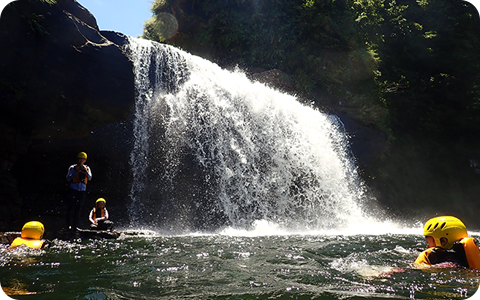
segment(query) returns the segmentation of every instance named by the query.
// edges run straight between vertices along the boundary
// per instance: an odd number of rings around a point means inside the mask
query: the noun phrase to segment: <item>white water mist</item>
[[[135,144],[130,158],[134,180],[131,191],[133,220],[138,220],[146,214],[155,215],[157,211],[171,209],[178,222],[189,223],[189,218],[198,218],[198,213],[222,215],[222,225],[248,229],[256,220],[267,220],[287,229],[304,229],[311,230],[347,227],[363,219],[362,206],[364,191],[348,149],[348,143],[338,118],[323,113],[299,103],[296,98],[267,87],[263,84],[251,81],[240,71],[229,72],[208,61],[169,46],[130,37],[128,49],[134,62],[137,94],[134,127]],[[201,196],[194,192],[174,193],[175,190],[185,189],[185,182],[194,182],[204,187]],[[188,173],[194,171],[181,169],[186,156],[196,165],[195,178],[188,178]],[[160,201],[156,195],[169,194],[176,195]],[[163,207],[157,201],[171,202]],[[164,212],[157,217],[166,218]]]

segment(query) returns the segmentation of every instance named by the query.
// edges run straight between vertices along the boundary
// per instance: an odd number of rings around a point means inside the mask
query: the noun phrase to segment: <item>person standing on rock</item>
[[[90,168],[85,163],[87,159],[87,155],[84,151],[77,154],[78,163],[70,166],[67,173],[66,178],[69,184],[67,199],[67,214],[66,218],[67,228],[75,231],[79,223],[81,211],[85,201],[86,195],[86,189],[88,181],[92,179],[92,173]]]

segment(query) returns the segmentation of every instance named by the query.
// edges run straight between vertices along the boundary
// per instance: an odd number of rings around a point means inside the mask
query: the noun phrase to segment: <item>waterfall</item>
[[[348,141],[339,119],[299,103],[296,98],[250,80],[240,71],[227,71],[208,61],[167,45],[130,37],[127,48],[134,63],[136,83],[136,99],[134,121],[134,146],[130,161],[134,178],[131,190],[131,219],[134,226],[151,226],[170,231],[213,230],[227,226],[248,229],[256,220],[266,220],[288,229],[328,229],[351,225],[363,218],[362,205],[365,195],[356,167],[348,148]]]

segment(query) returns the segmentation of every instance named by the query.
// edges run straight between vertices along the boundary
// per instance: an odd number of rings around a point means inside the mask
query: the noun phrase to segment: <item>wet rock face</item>
[[[132,63],[120,44],[126,38],[120,34],[112,32],[103,33],[99,30],[95,19],[91,13],[74,0],[57,0],[57,4],[49,4],[43,1],[33,0],[18,0],[7,6],[1,14],[0,23],[0,97],[1,104],[0,117],[0,174],[2,179],[0,185],[0,230],[9,230],[13,221],[22,223],[26,194],[35,192],[18,189],[18,182],[33,182],[31,172],[35,173],[35,183],[47,187],[51,179],[39,174],[30,163],[28,157],[42,158],[30,152],[40,149],[42,153],[63,153],[67,143],[71,149],[87,145],[81,140],[96,128],[126,120],[130,113],[134,100],[134,78]],[[55,163],[65,163],[55,160],[48,162],[48,168],[56,169]],[[62,165],[62,180],[68,166]],[[68,143],[61,140],[77,141]],[[71,150],[76,152],[85,150]]]

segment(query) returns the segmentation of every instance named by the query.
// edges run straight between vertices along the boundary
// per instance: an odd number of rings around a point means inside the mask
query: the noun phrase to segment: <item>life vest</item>
[[[470,237],[471,238],[463,238],[460,242],[463,246],[465,251],[465,255],[467,259],[469,267],[473,269],[480,270],[480,250],[475,239]]]
[[[10,247],[10,249],[12,249],[22,245],[25,245],[29,247],[30,248],[37,249],[41,249],[43,246],[45,242],[44,240],[30,239],[18,237],[12,243]]]
[[[471,268],[473,269],[480,270],[480,250],[478,247],[474,238],[463,238],[463,239],[455,243],[453,248],[449,250],[444,249],[439,247],[434,247],[427,249],[420,254],[416,260],[414,264],[423,265],[434,265],[438,263],[448,262],[452,262],[458,265]]]
[[[104,208],[100,209],[97,213],[97,208],[94,208],[93,211],[93,219],[95,222],[97,218],[100,218],[105,217],[105,210]]]
[[[72,178],[72,182],[75,183],[82,183],[87,184],[88,180],[88,176],[86,174],[79,172]],[[79,171],[81,167],[78,165],[77,165],[73,168],[77,171]],[[89,167],[84,166],[87,168]]]

